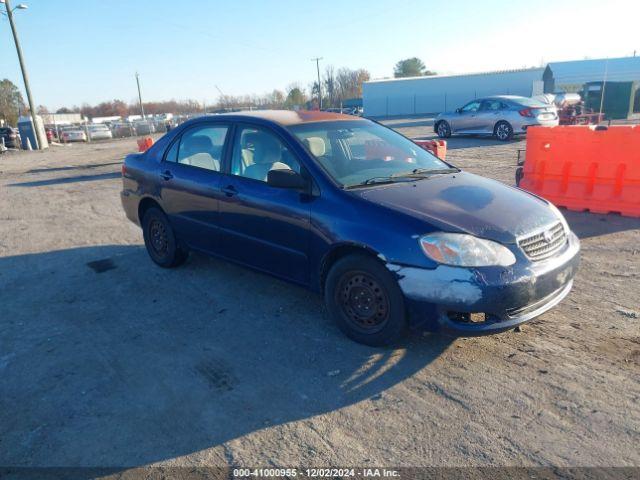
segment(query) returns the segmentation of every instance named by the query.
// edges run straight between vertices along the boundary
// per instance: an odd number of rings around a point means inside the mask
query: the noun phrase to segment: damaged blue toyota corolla
[[[328,312],[345,334],[359,342],[376,346],[394,342],[410,327],[465,336],[495,333],[514,328],[552,308],[569,293],[579,262],[579,242],[558,210],[545,200],[492,180],[461,171],[424,150],[396,132],[371,121],[350,116],[320,112],[265,111],[200,117],[171,130],[145,153],[128,155],[124,161],[122,201],[127,217],[142,227],[145,244],[151,259],[163,268],[182,264],[191,249],[215,255],[311,288],[323,294]]]

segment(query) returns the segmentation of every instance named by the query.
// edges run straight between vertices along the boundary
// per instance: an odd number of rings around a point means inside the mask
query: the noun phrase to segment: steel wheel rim
[[[165,256],[168,250],[168,238],[166,228],[163,222],[155,219],[151,221],[149,229],[150,239],[150,244],[155,253],[160,256]]]
[[[438,125],[438,134],[443,137],[447,135],[447,125],[444,123],[442,123]]]
[[[336,300],[344,316],[350,325],[357,330],[364,333],[375,333],[381,330],[387,323],[390,311],[390,305],[388,295],[380,283],[373,277],[365,272],[354,271],[343,275],[338,287],[336,295]]]

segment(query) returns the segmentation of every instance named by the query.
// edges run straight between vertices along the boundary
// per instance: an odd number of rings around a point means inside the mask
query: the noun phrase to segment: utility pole
[[[138,72],[137,71],[135,75],[136,79],[138,92],[141,113],[143,120],[146,119],[143,104],[140,85],[139,76]]]
[[[320,74],[319,65],[319,61],[323,59],[323,57],[318,57],[311,59],[311,60],[316,62],[317,70],[318,88],[319,108],[321,111],[322,109],[322,92]]]
[[[30,110],[32,123],[32,127],[34,131],[37,144],[35,149],[41,149],[45,144],[46,140],[43,139],[40,131],[37,127],[35,102],[33,100],[27,73],[17,32],[13,18],[13,11],[10,5],[10,0],[5,0],[0,3],[4,3],[6,10],[6,15],[9,21],[12,32],[17,53],[22,74],[26,93]],[[15,8],[23,9],[27,7],[21,4]]]

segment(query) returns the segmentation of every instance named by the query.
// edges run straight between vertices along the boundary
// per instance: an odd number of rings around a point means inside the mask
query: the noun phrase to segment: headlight
[[[508,266],[514,264],[516,260],[512,252],[504,246],[498,243],[465,234],[439,232],[422,236],[419,241],[422,249],[427,256],[438,263],[456,266],[470,267],[491,266]]]

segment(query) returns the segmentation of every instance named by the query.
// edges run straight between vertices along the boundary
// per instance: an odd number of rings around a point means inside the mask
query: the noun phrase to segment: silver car
[[[70,126],[62,128],[62,140],[65,142],[87,142],[87,136],[84,130],[84,127],[80,126]]]
[[[434,130],[440,138],[446,138],[458,134],[491,135],[501,141],[510,140],[514,135],[525,133],[527,128],[531,126],[556,126],[560,123],[556,106],[539,102],[530,98],[516,96],[502,95],[476,99],[457,109],[453,112],[445,112],[438,115],[434,122]]]
[[[103,124],[95,124],[88,127],[89,136],[91,140],[99,140],[112,139],[113,137],[112,133],[108,126]]]

